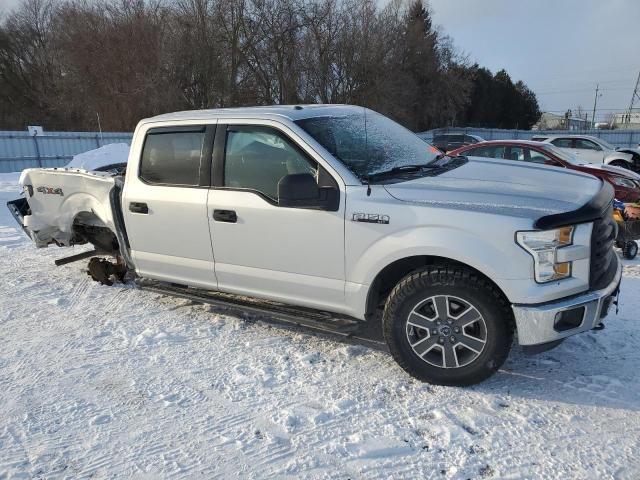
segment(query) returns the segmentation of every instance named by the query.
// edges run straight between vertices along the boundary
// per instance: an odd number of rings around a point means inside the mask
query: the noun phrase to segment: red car
[[[451,156],[460,155],[530,162],[535,163],[566,168],[590,174],[610,183],[614,187],[616,198],[624,203],[634,203],[640,201],[640,176],[633,172],[617,167],[601,164],[583,164],[575,158],[552,145],[540,142],[519,140],[495,140],[464,146],[449,152]]]

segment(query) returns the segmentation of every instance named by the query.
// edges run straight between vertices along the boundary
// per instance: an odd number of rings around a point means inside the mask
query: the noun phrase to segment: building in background
[[[563,116],[548,112],[543,112],[539,120],[532,128],[532,130],[584,130],[590,128],[590,123],[587,119],[574,116],[569,109]]]
[[[640,110],[634,110],[629,114],[628,112],[616,114],[613,119],[612,128],[623,129],[640,129]]]

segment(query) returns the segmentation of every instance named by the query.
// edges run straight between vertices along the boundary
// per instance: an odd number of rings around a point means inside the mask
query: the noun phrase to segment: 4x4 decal
[[[64,195],[62,189],[58,187],[57,188],[41,186],[37,187],[36,191],[45,195],[50,194],[63,196]]]

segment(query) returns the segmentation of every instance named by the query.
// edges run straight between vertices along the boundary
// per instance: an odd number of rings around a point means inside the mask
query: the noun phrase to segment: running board
[[[383,338],[380,329],[375,329],[371,323],[346,316],[337,315],[329,312],[310,309],[302,307],[294,307],[279,303],[215,291],[209,291],[152,280],[138,278],[135,282],[140,289],[148,291],[190,300],[198,303],[207,304],[262,316],[261,320],[278,324],[291,325],[323,334],[334,336],[339,340],[347,340],[379,350],[388,350]]]

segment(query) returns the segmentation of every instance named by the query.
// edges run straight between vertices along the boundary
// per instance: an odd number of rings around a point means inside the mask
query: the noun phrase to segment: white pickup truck
[[[516,333],[520,344],[535,349],[549,348],[573,334],[599,327],[619,289],[622,267],[612,247],[617,229],[612,217],[612,188],[594,177],[567,170],[502,160],[477,162],[445,156],[395,122],[371,110],[353,106],[307,105],[191,111],[163,115],[141,121],[135,130],[125,175],[70,169],[28,169],[21,174],[24,197],[7,205],[37,246],[93,244],[98,254],[116,257],[115,263],[93,258],[88,267],[94,278],[109,283],[126,271],[150,285],[178,295],[268,312],[289,320],[338,330],[381,320],[385,340],[396,361],[412,376],[436,384],[469,385],[486,379],[504,363]]]

